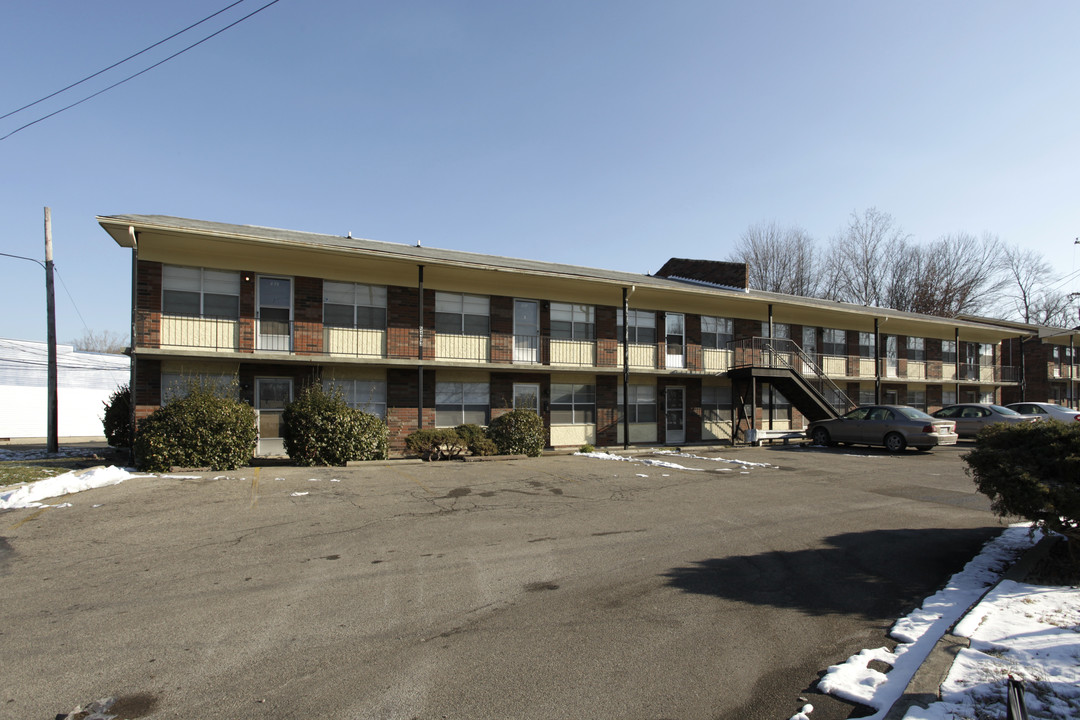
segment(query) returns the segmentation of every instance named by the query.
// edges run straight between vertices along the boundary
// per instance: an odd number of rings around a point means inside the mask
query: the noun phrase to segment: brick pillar
[[[494,363],[513,363],[514,298],[504,296],[490,296],[490,326],[491,338],[490,361]]]
[[[596,306],[595,311],[595,327],[597,340],[596,355],[596,365],[602,367],[620,367],[623,361],[618,352],[618,344],[621,339],[617,334],[617,308],[609,306]]]
[[[417,289],[399,286],[387,286],[387,355],[390,358],[416,359],[418,351],[417,336],[419,302]],[[425,359],[430,358],[433,354],[434,342],[434,333],[425,330],[425,346],[431,338],[431,352],[425,351]],[[434,312],[425,315],[426,323],[433,328],[434,322]]]
[[[159,360],[136,358],[136,386],[133,392],[133,400],[135,407],[136,422],[139,422],[161,406],[161,364]]]
[[[297,276],[295,280],[294,299],[294,340],[293,345],[295,354],[321,354],[324,350],[322,294],[323,294],[323,279]]]
[[[596,398],[597,444],[601,446],[612,446],[618,444],[618,388],[622,378],[612,375],[599,375],[596,379]]]
[[[131,339],[135,347],[160,347],[160,329],[162,306],[162,264],[158,262],[139,260],[137,266],[136,291],[137,317],[136,338]]]
[[[418,369],[413,368],[387,369],[387,422],[392,452],[400,453],[405,451],[405,438],[417,430],[419,383]],[[425,381],[423,407],[423,428],[431,428],[435,426],[435,373],[429,370],[425,375]]]
[[[255,272],[246,271],[241,273],[241,284],[239,302],[239,352],[253,352],[255,348],[255,321],[256,307]]]

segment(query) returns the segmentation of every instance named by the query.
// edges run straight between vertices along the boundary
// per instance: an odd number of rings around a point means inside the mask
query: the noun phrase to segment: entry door
[[[514,409],[531,409],[539,415],[539,397],[540,393],[538,384],[529,384],[515,383],[513,387],[514,398]]]
[[[898,340],[897,336],[890,335],[886,337],[886,377],[898,377]]]
[[[667,313],[665,317],[666,349],[666,368],[685,368],[685,338],[684,315],[680,313]]]
[[[514,341],[514,362],[529,363],[539,363],[539,306],[537,301],[529,300],[515,300]]]
[[[669,444],[676,444],[685,442],[685,387],[666,387],[665,392],[665,405],[666,427],[665,442]]]
[[[288,378],[256,378],[255,383],[255,401],[256,421],[259,435],[257,451],[257,455],[284,455],[285,451],[282,436],[282,416],[285,406],[292,401],[292,380]]]
[[[291,351],[292,294],[291,278],[259,276],[257,288],[257,314],[258,338],[257,349],[275,351]]]

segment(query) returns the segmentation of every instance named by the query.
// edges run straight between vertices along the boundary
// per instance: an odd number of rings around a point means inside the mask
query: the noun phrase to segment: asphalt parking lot
[[[884,645],[889,625],[936,589],[1002,527],[963,470],[964,443],[930,453],[790,447],[728,449],[706,455],[767,465],[742,465],[710,459],[641,455],[688,469],[568,456],[484,463],[388,464],[347,469],[270,467],[133,480],[58,500],[72,506],[5,511],[0,518],[0,664],[4,668],[0,718],[44,719],[109,695],[122,718],[711,718],[787,720],[806,698],[815,705],[814,720],[847,718],[855,708],[811,691],[821,671],[863,648]]]

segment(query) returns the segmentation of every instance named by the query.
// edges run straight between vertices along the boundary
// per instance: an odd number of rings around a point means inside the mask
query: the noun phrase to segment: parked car
[[[838,418],[811,422],[805,433],[816,445],[834,445],[838,443],[881,445],[892,452],[898,452],[909,446],[921,449],[930,449],[939,445],[955,445],[958,437],[954,430],[955,424],[950,420],[936,420],[921,410],[908,406],[881,405],[859,407]]]
[[[1038,402],[1019,402],[1005,406],[1022,414],[1036,415],[1044,420],[1053,419],[1069,422],[1080,422],[1080,411],[1052,403]]]
[[[933,413],[934,418],[953,420],[956,425],[956,432],[960,437],[969,438],[973,437],[986,426],[1001,422],[1011,423],[1022,422],[1039,422],[1039,416],[1022,414],[1012,409],[994,404],[980,403],[966,403],[947,406]]]

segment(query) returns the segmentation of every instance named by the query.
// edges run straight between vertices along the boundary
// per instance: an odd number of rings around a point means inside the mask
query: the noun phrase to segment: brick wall
[[[618,389],[622,377],[611,375],[601,375],[596,377],[596,407],[597,429],[597,444],[601,446],[615,446],[618,442],[618,418],[617,409]]]
[[[387,353],[389,358],[416,358],[418,346],[416,330],[418,326],[419,314],[418,289],[398,286],[387,286]],[[425,317],[426,322],[433,327],[434,323],[434,313]],[[415,413],[412,421],[415,423]],[[434,347],[432,342],[432,353]]]
[[[323,322],[323,279],[297,276],[295,280],[294,293],[294,351],[298,354],[318,354],[323,352],[324,345]]]
[[[137,264],[136,293],[136,301],[138,322],[137,337],[132,343],[137,347],[160,347],[160,330],[162,302],[162,263],[140,260]]]

